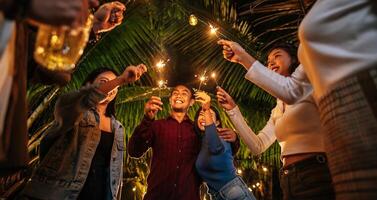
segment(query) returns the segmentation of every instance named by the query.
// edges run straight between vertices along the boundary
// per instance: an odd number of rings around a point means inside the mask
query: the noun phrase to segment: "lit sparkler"
[[[215,82],[216,84],[216,88],[218,86],[217,77],[216,73],[214,72],[212,72],[211,77]]]
[[[194,76],[198,78],[200,82],[198,90],[200,90],[202,85],[206,85],[208,80],[208,76],[206,75],[207,71],[206,70],[200,75],[196,75]]]

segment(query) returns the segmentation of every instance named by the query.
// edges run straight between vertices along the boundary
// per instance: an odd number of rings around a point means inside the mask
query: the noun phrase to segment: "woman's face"
[[[102,84],[111,80],[115,79],[117,77],[114,73],[110,71],[106,71],[98,75],[94,81],[93,82],[93,83],[98,84]],[[100,104],[108,103],[112,101],[116,96],[118,91],[118,87],[116,87],[116,88],[109,92],[106,98],[101,101]]]
[[[272,50],[268,56],[268,62],[267,67],[273,71],[274,71],[284,76],[290,76],[289,70],[289,66],[290,66],[292,62],[291,57],[285,50],[277,48],[277,49]]]
[[[199,128],[201,131],[205,131],[205,124],[206,126],[204,112],[202,109],[199,114],[199,116],[197,122],[199,124],[197,124]],[[215,123],[216,121],[216,126],[220,123],[217,121],[215,112],[211,109],[210,110],[212,117],[212,119]]]

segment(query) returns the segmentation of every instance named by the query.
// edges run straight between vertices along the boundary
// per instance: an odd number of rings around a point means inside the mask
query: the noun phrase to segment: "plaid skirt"
[[[337,83],[326,95],[319,100],[319,106],[321,118],[321,122],[325,130],[325,146],[337,199],[377,199],[377,67],[362,71]]]

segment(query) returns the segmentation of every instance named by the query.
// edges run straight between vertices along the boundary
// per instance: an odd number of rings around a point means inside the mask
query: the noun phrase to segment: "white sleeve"
[[[281,75],[269,69],[256,60],[250,68],[245,76],[245,78],[252,82],[275,97],[281,100],[290,105],[295,103],[308,95],[312,93],[312,87],[303,69],[302,65],[298,66],[291,76],[287,77]]]
[[[233,109],[228,111],[227,112],[238,133],[243,141],[248,147],[253,155],[257,155],[263,153],[267,148],[273,144],[276,139],[275,133],[274,130],[275,128],[274,123],[271,117],[270,118],[267,123],[265,127],[260,131],[258,135],[256,135],[248,125],[244,119],[238,107],[237,106]]]

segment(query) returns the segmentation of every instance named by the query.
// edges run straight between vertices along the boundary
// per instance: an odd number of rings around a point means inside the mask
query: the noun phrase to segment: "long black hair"
[[[201,108],[199,109],[198,110],[195,115],[194,122],[194,130],[196,134],[197,134],[200,139],[202,136],[203,131],[201,130],[200,129],[198,125],[198,120],[200,113],[202,109]],[[214,111],[216,118],[216,122],[213,122],[216,124],[218,120],[219,124],[216,126],[222,128],[222,124],[220,115],[218,111],[215,107],[211,106],[210,108],[213,112]]]
[[[288,53],[291,59],[291,63],[288,70],[289,70],[289,74],[292,74],[299,65],[300,64],[297,55],[297,47],[293,45],[285,43],[280,43],[275,45],[271,48],[269,50],[267,53],[268,56],[273,50],[277,49],[281,49]]]
[[[88,84],[92,84],[97,77],[101,74],[105,72],[111,72],[115,74],[117,76],[119,76],[119,73],[113,69],[105,67],[101,67],[96,69],[89,74],[83,83],[82,86],[84,86]],[[109,102],[106,109],[105,116],[109,117],[114,116],[115,116],[115,102],[116,98],[115,98],[110,102]]]

